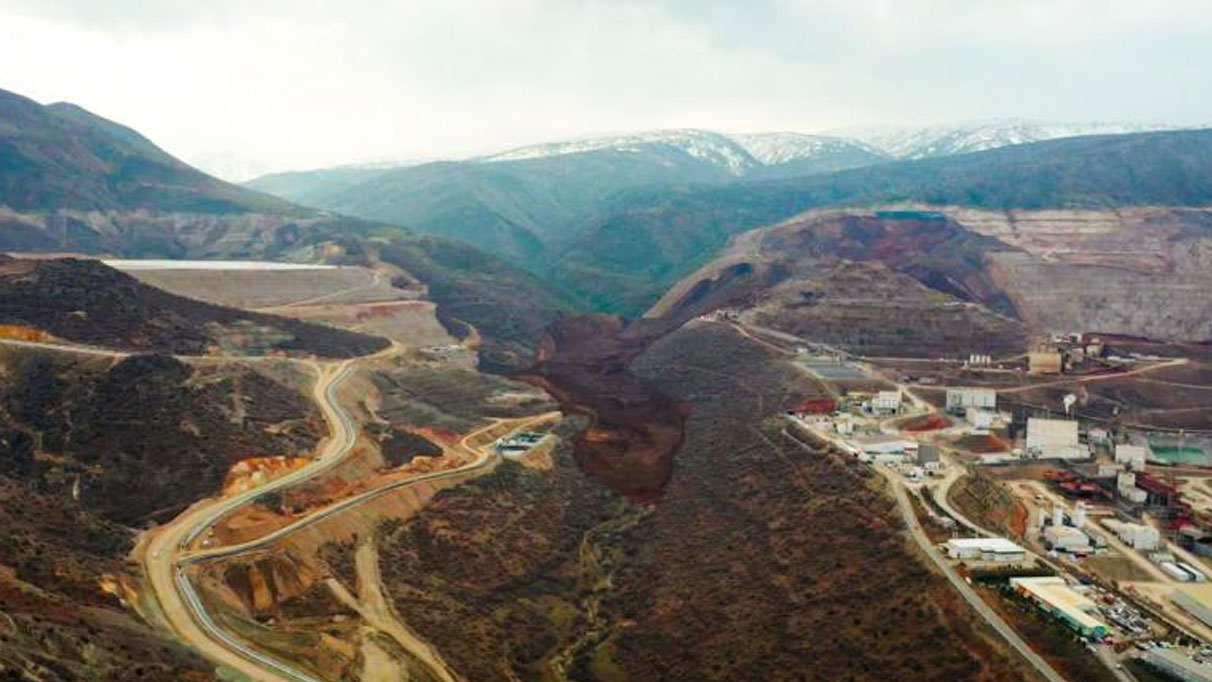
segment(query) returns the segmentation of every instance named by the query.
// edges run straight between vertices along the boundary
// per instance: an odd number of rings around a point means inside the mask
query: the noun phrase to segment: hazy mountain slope
[[[0,92],[0,251],[70,252],[138,258],[268,259],[313,262],[329,260],[368,265],[378,248],[421,272],[412,276],[429,288],[442,316],[457,332],[466,333],[465,322],[474,326],[488,348],[502,348],[502,358],[524,366],[541,337],[541,322],[574,305],[552,293],[534,277],[490,254],[435,238],[423,238],[395,225],[329,214],[218,181],[172,158],[136,132],[65,103],[45,107],[19,95]],[[166,332],[181,332],[180,318],[171,315],[159,327],[133,323],[127,331],[155,341],[148,348],[165,348]],[[186,347],[194,349],[216,339],[191,326]],[[111,323],[103,326],[116,342],[133,342]],[[71,305],[66,297],[44,301],[50,311]],[[362,342],[344,343],[349,353],[364,350]],[[295,342],[278,340],[271,345],[285,349]],[[96,290],[86,289],[78,292],[84,301]],[[272,323],[288,337],[297,332]],[[37,321],[31,312],[21,319]]]
[[[578,153],[484,162],[442,162],[402,168],[378,174],[338,192],[310,193],[319,207],[369,219],[404,224],[422,232],[457,239],[524,265],[543,251],[546,245],[561,238],[571,227],[598,209],[601,203],[620,189],[642,185],[688,182],[721,182],[733,177],[726,168],[709,163],[671,145],[654,144],[638,150],[597,149]]]
[[[362,167],[357,165],[276,173],[261,176],[244,183],[246,187],[280,197],[307,206],[322,206],[327,199],[372,178],[395,169],[391,167]]]
[[[583,139],[528,146],[472,160],[432,163],[389,170],[335,169],[268,176],[249,182],[248,186],[299,202],[360,217],[409,225],[421,232],[458,239],[535,270],[539,256],[565,240],[618,191],[642,186],[729,182],[741,177],[782,177],[850,168],[883,161],[888,157],[870,147],[842,139],[784,133],[764,135],[728,136],[707,131],[673,130]]]
[[[547,276],[601,308],[637,315],[654,302],[660,291],[704,262],[734,234],[784,219],[811,208],[823,206],[864,206],[903,202],[1003,209],[1145,205],[1197,206],[1212,203],[1212,130],[1071,138],[1003,148],[960,156],[894,163],[790,180],[742,183],[713,187],[633,190],[614,197],[609,209],[564,250]]]
[[[294,212],[291,206],[282,200],[229,184],[203,174],[164,152],[136,132],[69,104],[42,105],[14,93],[0,91],[0,204],[19,210],[40,210],[54,208],[108,210],[138,206],[151,210],[221,213],[266,210]]]

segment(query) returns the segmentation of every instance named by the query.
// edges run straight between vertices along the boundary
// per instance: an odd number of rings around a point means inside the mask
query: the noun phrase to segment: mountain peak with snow
[[[1121,134],[1179,129],[1183,126],[1160,124],[1143,124],[1108,122],[1067,123],[1015,119],[998,119],[965,123],[912,126],[895,125],[845,128],[831,131],[832,134],[863,142],[897,159],[919,159],[982,151],[1008,146],[1075,136]]]

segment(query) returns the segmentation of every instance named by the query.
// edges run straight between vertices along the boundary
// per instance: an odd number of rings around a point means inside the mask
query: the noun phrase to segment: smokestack
[[[1046,525],[1047,513],[1044,507],[1041,506],[1036,508],[1036,522],[1037,530],[1042,531]]]
[[[1053,516],[1052,525],[1056,527],[1060,527],[1064,525],[1064,508],[1058,504],[1053,505]]]

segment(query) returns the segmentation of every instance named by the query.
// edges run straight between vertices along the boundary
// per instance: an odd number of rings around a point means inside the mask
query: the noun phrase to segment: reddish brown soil
[[[682,442],[686,408],[630,373],[628,364],[674,325],[670,323],[641,321],[630,325],[615,317],[600,315],[561,318],[548,329],[535,366],[521,378],[540,386],[556,397],[567,411],[583,414],[590,418],[590,425],[575,444],[574,454],[580,469],[621,493],[641,502],[656,501],[672,473],[673,456]]]
[[[905,421],[904,430],[908,432],[923,432],[939,430],[950,427],[952,423],[950,419],[939,415],[928,415],[915,418]]]
[[[962,437],[955,442],[955,446],[960,449],[970,452],[979,453],[990,453],[1007,451],[1011,448],[1008,443],[1003,439],[997,436],[991,435],[971,435]]]

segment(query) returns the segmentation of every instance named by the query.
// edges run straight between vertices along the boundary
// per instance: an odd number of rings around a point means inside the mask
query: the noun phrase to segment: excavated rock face
[[[1134,208],[1115,211],[1019,211],[1003,213],[957,211],[955,217],[968,228],[1012,245],[1017,250],[992,252],[988,257],[988,271],[1032,328],[1041,332],[1096,331],[1175,341],[1200,341],[1212,338],[1212,211],[1199,209]]]
[[[321,576],[309,562],[300,561],[290,554],[276,553],[244,562],[239,560],[224,567],[224,585],[238,597],[247,611],[256,616],[272,615],[277,612],[281,604],[307,592]]]

